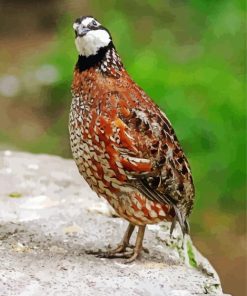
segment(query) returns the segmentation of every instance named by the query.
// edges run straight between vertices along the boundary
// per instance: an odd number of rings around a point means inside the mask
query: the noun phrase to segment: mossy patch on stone
[[[187,242],[187,254],[189,259],[189,263],[192,267],[197,268],[198,264],[197,266],[197,263],[194,252],[193,251],[193,247],[189,240]]]
[[[12,198],[21,198],[22,196],[22,194],[18,192],[13,192],[8,195],[8,196]]]

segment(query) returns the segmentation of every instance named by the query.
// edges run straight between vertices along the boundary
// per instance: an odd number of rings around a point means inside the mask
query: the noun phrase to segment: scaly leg
[[[143,248],[143,246],[142,245],[146,226],[139,226],[138,235],[137,233],[136,243],[132,253],[130,257],[130,258],[125,261],[126,264],[129,263],[133,262],[140,254]]]
[[[91,254],[94,254],[102,258],[129,258],[124,262],[126,263],[130,263],[134,261],[140,254],[143,249],[146,253],[148,250],[142,247],[144,246],[142,246],[145,230],[145,226],[139,226],[135,246],[131,246],[129,243],[130,238],[135,226],[131,224],[129,224],[129,225],[122,241],[117,248],[109,251],[104,252],[100,251],[96,252],[91,252]],[[132,250],[126,250],[127,247],[132,248]]]
[[[96,255],[99,257],[106,258],[119,258],[121,254],[125,253],[127,247],[131,247],[131,245],[129,243],[130,239],[135,227],[136,226],[130,223],[129,223],[128,227],[121,242],[120,243],[116,248],[108,251],[100,251],[102,250],[96,251],[90,251],[86,253]]]

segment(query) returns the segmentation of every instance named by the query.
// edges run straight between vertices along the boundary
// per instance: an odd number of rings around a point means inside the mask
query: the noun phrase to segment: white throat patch
[[[98,30],[92,30],[88,32],[85,36],[81,37],[77,37],[75,40],[75,44],[79,54],[86,57],[97,54],[100,48],[106,47],[111,41],[110,35],[109,34],[106,30],[100,29]]]

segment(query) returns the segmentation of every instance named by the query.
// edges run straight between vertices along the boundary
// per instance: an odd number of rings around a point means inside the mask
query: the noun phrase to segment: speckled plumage
[[[97,56],[85,57],[80,56],[75,68],[72,89],[72,100],[69,125],[72,153],[80,173],[96,193],[106,199],[121,217],[136,225],[143,225],[157,223],[163,220],[178,220],[184,232],[188,231],[186,220],[191,211],[194,197],[194,188],[189,165],[172,127],[166,116],[141,88],[134,82],[125,69],[112,41],[108,46],[100,49]]]

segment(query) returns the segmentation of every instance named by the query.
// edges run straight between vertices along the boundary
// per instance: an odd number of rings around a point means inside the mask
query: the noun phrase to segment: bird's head
[[[73,25],[73,28],[75,32],[75,42],[79,55],[86,57],[93,56],[91,55],[96,55],[101,48],[107,48],[112,41],[111,36],[108,30],[101,25],[96,19],[90,16],[84,16],[76,19]]]

